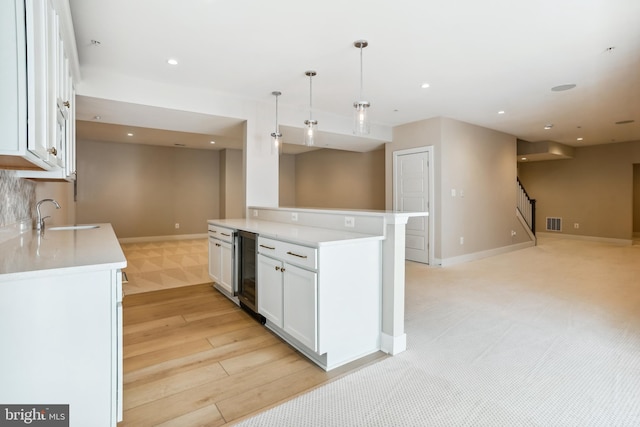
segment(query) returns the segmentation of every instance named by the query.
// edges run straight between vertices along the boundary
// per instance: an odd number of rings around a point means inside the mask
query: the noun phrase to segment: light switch
[[[452,197],[456,197],[456,189],[451,189],[451,195]]]

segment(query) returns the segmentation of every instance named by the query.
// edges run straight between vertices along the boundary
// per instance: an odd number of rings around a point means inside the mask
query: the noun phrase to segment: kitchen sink
[[[46,229],[49,231],[54,231],[73,230],[78,230],[95,229],[101,227],[98,225],[69,225],[67,226],[60,226],[50,227]]]

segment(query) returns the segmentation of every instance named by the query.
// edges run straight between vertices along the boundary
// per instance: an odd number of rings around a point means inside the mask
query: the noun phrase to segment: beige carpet
[[[199,284],[211,281],[208,272],[208,239],[201,239],[177,240],[138,243],[126,243],[121,245],[127,261],[127,266],[124,270],[129,281],[123,287],[125,295]]]
[[[640,246],[628,246],[546,237],[535,247],[447,268],[435,268],[413,263],[407,263],[406,331],[408,335],[408,350],[306,394],[238,424],[244,426],[625,426],[640,426]]]

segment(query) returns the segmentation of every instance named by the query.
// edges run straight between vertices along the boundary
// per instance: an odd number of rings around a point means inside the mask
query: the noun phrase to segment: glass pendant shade
[[[317,128],[318,121],[312,118],[312,77],[316,75],[316,71],[306,71],[305,75],[309,77],[309,119],[305,120],[304,137],[304,145],[309,146],[314,146],[316,142]]]
[[[317,130],[317,120],[305,120],[304,137],[304,144],[307,146],[315,146],[315,141]]]
[[[370,123],[368,117],[368,113],[369,103],[365,101],[355,102],[354,105],[355,110],[354,115],[354,134],[359,135],[366,135],[370,133]]]
[[[282,150],[282,134],[278,132],[273,132],[275,133],[271,133],[271,153],[274,154],[280,154]]]

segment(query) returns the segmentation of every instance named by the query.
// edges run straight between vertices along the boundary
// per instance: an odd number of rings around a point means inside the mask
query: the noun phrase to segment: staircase
[[[518,216],[529,229],[533,240],[535,241],[536,228],[535,227],[536,200],[531,198],[518,178],[517,179],[517,210]]]

